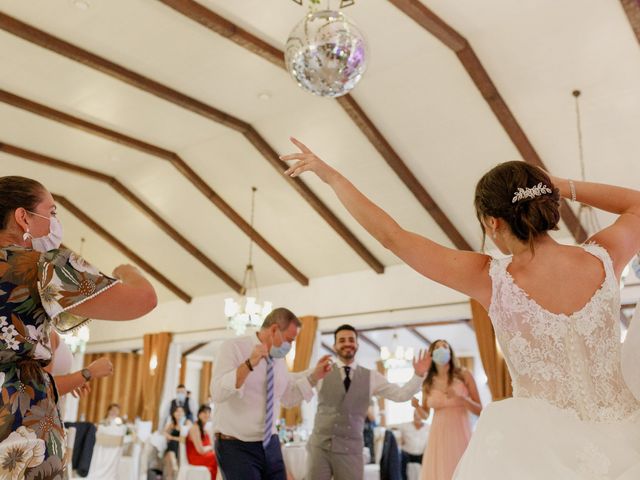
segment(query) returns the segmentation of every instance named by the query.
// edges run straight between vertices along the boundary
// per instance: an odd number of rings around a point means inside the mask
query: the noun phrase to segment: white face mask
[[[40,252],[45,252],[59,248],[62,242],[63,234],[63,230],[62,225],[55,216],[47,217],[37,213],[28,211],[32,214],[49,220],[50,224],[49,234],[41,237],[31,238],[32,246],[33,249]],[[24,234],[27,235],[31,234]]]

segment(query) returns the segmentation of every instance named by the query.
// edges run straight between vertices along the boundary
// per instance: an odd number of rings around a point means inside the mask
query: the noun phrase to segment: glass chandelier
[[[403,367],[412,362],[414,355],[414,349],[411,347],[404,347],[398,344],[397,334],[394,333],[391,348],[382,345],[380,352],[380,357],[387,369]]]
[[[60,335],[63,340],[67,345],[73,354],[80,353],[84,353],[86,349],[86,346],[90,338],[90,333],[89,328],[86,324],[77,330],[72,333],[68,334]]]
[[[224,314],[228,321],[228,328],[232,329],[237,335],[242,335],[246,333],[247,328],[258,328],[262,325],[264,318],[272,311],[273,307],[272,302],[266,301],[261,305],[258,301],[258,285],[254,267],[252,261],[253,243],[253,239],[250,238],[248,262],[245,268],[240,295],[242,297],[237,300],[231,297],[224,299]],[[252,187],[251,215],[250,222],[251,227],[253,228],[254,220],[256,187]]]

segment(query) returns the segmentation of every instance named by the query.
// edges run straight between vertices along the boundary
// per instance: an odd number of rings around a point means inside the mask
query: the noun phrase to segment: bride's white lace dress
[[[493,288],[489,314],[512,377],[514,398],[492,403],[484,409],[475,432],[454,476],[456,480],[595,479],[640,480],[640,403],[631,391],[640,394],[640,364],[636,363],[640,357],[640,325],[633,321],[624,346],[626,364],[623,368],[619,321],[620,304],[619,289],[610,257],[605,249],[592,243],[582,247],[603,262],[606,275],[601,286],[584,307],[571,315],[555,314],[546,310],[529,297],[514,281],[507,269],[511,259],[493,259],[490,270]]]

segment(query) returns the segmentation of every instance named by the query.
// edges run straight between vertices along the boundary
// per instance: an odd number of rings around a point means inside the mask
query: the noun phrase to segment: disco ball
[[[367,47],[363,36],[353,22],[340,12],[329,10],[311,12],[294,28],[286,43],[285,52],[285,63],[286,67],[300,87],[313,94],[325,97],[337,97],[347,94],[359,81],[367,68]]]

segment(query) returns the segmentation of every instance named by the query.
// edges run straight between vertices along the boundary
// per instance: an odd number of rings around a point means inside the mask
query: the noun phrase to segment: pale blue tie
[[[269,357],[267,358],[266,375],[266,411],[264,431],[263,442],[263,447],[266,448],[272,435],[272,430],[274,410],[274,381],[273,360]]]

